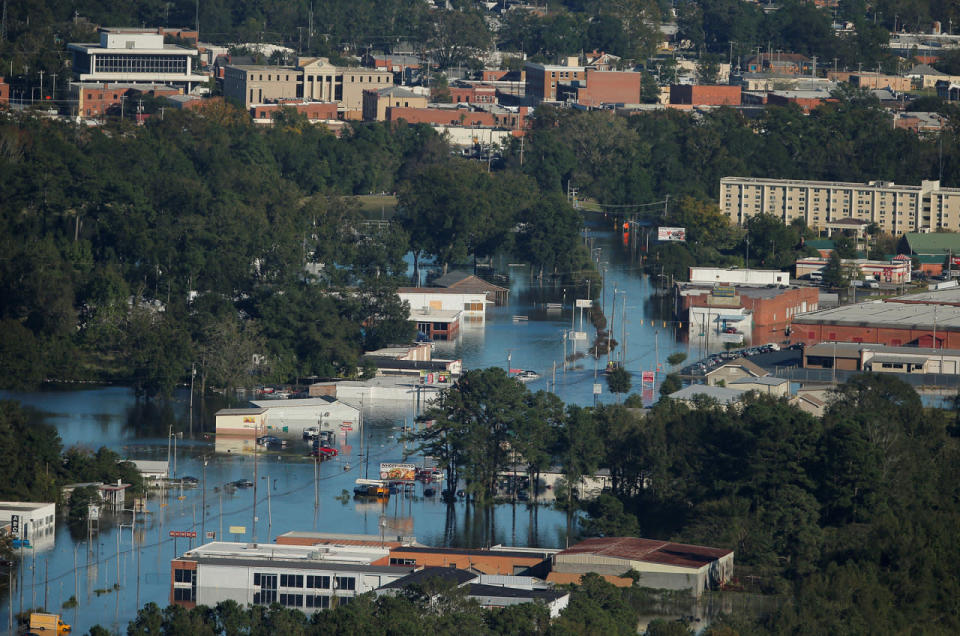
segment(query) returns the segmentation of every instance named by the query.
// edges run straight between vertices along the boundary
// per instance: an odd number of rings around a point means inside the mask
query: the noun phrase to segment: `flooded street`
[[[339,434],[340,456],[320,464],[316,476],[306,441],[292,439],[284,451],[261,453],[256,460],[250,455],[216,454],[210,437],[215,403],[198,404],[191,434],[185,388],[166,404],[138,402],[130,389],[119,387],[50,388],[32,393],[1,392],[0,397],[18,400],[40,412],[57,428],[65,446],[108,447],[128,459],[164,460],[173,455],[170,426],[184,435],[176,440],[175,477],[196,477],[198,485],[183,490],[150,492],[148,512],[131,527],[131,513],[107,515],[90,542],[84,530],[76,537],[60,515],[53,544],[24,551],[12,595],[0,598],[0,626],[7,624],[9,611],[41,606],[58,613],[81,634],[97,623],[123,632],[139,606],[152,601],[163,607],[169,602],[170,559],[192,546],[190,539],[171,539],[169,531],[197,531],[193,546],[212,531],[218,539],[265,542],[291,530],[365,534],[412,535],[423,544],[479,547],[497,544],[557,547],[566,543],[564,515],[546,506],[500,505],[485,513],[459,502],[448,508],[438,497],[425,498],[420,483],[413,496],[395,495],[385,502],[353,500],[354,479],[365,476],[358,431]],[[547,389],[556,362],[556,392],[566,403],[593,404],[594,360],[585,357],[563,372],[564,331],[571,328],[573,292],[559,285],[541,286],[524,267],[510,268],[510,301],[507,306],[490,308],[485,325],[469,325],[455,341],[438,343],[435,356],[461,358],[466,369],[491,366],[510,367],[535,370],[542,377],[527,384],[531,390]],[[687,349],[678,339],[667,300],[654,295],[652,283],[629,257],[618,234],[594,228],[591,235],[601,263],[607,263],[605,294],[608,320],[616,290],[615,334],[626,333],[625,367],[633,376],[633,391],[642,391],[646,402],[655,401],[655,386],[641,386],[641,372],[667,367],[666,356]],[[380,462],[400,461],[404,450],[397,440],[404,417],[409,421],[413,413],[379,411],[368,407],[364,413],[370,449],[369,472],[375,476]],[[243,478],[258,481],[256,511],[253,488],[223,488],[226,483]],[[601,402],[615,402],[601,375]],[[577,344],[580,349],[592,342],[595,332],[583,319],[589,342]],[[230,535],[231,526],[244,526],[245,535]],[[548,303],[562,303],[563,309],[548,309]],[[63,607],[75,595],[76,606]],[[614,350],[612,360],[622,352],[622,345]],[[607,356],[597,364],[602,371]]]

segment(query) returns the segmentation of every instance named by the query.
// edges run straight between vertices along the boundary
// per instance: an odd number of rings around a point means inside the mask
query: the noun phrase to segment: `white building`
[[[432,311],[460,311],[464,317],[470,317],[481,318],[485,317],[485,309],[488,302],[485,292],[465,292],[454,289],[444,288],[400,287],[397,293],[401,300],[410,303],[411,316],[418,313],[428,313]]]
[[[279,400],[261,400],[250,402],[253,406],[264,411],[264,426],[266,431],[272,433],[287,433],[298,436],[307,428],[317,426],[324,431],[340,431],[343,425],[353,428],[359,424],[359,409],[329,396],[311,398]]]
[[[55,530],[56,508],[56,503],[34,502],[0,502],[0,525],[10,525],[11,534],[19,538],[28,540],[35,549],[53,546]]]
[[[142,476],[146,479],[165,479],[169,477],[169,462],[165,460],[160,461],[154,460],[127,460],[135,466]]]
[[[689,267],[690,283],[715,283],[725,285],[743,284],[758,285],[789,285],[789,272],[774,270],[744,269],[733,267],[729,268],[707,267]]]
[[[294,545],[212,542],[188,551],[172,561],[170,601],[188,607],[203,604],[211,607],[222,601],[233,600],[241,605],[277,603],[309,613],[348,602],[355,596],[372,591],[411,573],[414,567],[404,566],[374,565],[389,562],[389,550],[385,548],[351,545],[298,546]]]
[[[73,53],[73,73],[76,80],[82,82],[103,82],[160,83],[182,86],[188,93],[195,85],[208,82],[207,76],[195,72],[198,51],[177,45],[164,43],[164,36],[153,29],[119,28],[101,28],[99,43],[69,43],[67,49]]]

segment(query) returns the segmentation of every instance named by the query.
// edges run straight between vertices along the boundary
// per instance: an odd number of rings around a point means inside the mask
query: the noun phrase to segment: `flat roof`
[[[939,329],[953,331],[960,331],[960,308],[952,305],[940,305],[879,302],[865,302],[796,315],[792,323],[801,325],[808,324],[869,327],[880,327],[910,329]]]
[[[0,502],[0,511],[9,510],[11,511],[16,510],[36,510],[47,506],[54,505],[54,502]]]
[[[342,402],[331,396],[320,396],[313,398],[283,399],[274,399],[251,401],[251,403],[264,410],[268,410],[272,408],[292,407],[296,408],[317,407],[325,407],[333,405],[340,405],[355,410],[359,410]]]
[[[199,51],[195,49],[181,46],[174,44],[164,44],[162,48],[141,48],[105,47],[98,43],[68,43],[68,50],[72,50],[87,53],[99,53],[106,52],[138,55],[159,54],[166,54],[170,55],[177,54],[199,55]]]
[[[930,357],[921,355],[919,359],[915,356],[900,354],[890,354],[883,353],[872,356],[868,362],[872,363],[876,362],[881,363],[918,363],[922,364],[928,361]]]
[[[764,178],[754,177],[726,176],[721,178],[721,183],[763,184],[772,185],[791,185],[805,187],[820,187],[825,188],[834,187],[866,190],[871,189],[894,189],[905,190],[918,193],[922,192],[922,185],[903,185],[888,181],[877,180],[872,183],[805,180]],[[946,192],[960,192],[960,188],[952,188],[936,187],[933,191]]]
[[[255,415],[267,412],[265,408],[233,408],[231,409],[221,409],[214,414],[216,415]]]
[[[432,322],[453,322],[459,319],[462,312],[461,310],[431,310],[427,312],[412,311],[408,320],[414,320]]]
[[[364,545],[378,548],[383,542],[405,542],[416,543],[416,537],[396,536],[389,535],[384,537],[380,535],[331,533],[308,531],[289,531],[277,536],[277,540],[282,538],[311,540],[323,544],[344,542],[340,545]]]
[[[330,563],[358,565],[368,565],[389,555],[388,549],[377,546],[327,544],[322,546],[305,546],[289,544],[262,544],[227,542],[211,542],[184,552],[181,558],[193,559],[204,562],[228,562],[262,564],[266,562],[281,562],[288,567],[321,567]]]
[[[886,299],[886,302],[907,303],[944,304],[960,304],[960,287],[953,287],[951,288],[922,292],[914,294],[909,294]]]
[[[699,568],[731,553],[732,550],[632,537],[599,537],[585,540],[560,552],[558,556],[587,554],[645,562]]]
[[[542,552],[533,550],[515,549],[502,550],[486,549],[444,548],[421,546],[402,546],[391,549],[391,553],[398,552],[429,554],[451,554],[471,556],[508,558],[545,559],[551,554],[555,554],[557,550],[546,550]]]
[[[838,357],[854,355],[858,356],[862,352],[872,352],[875,358],[877,354],[898,354],[928,356],[960,356],[960,349],[952,349],[925,347],[896,346],[868,343],[829,343],[820,343],[806,348],[804,352],[807,356],[811,355],[832,357],[835,345]]]
[[[422,294],[461,295],[485,295],[485,291],[465,291],[455,287],[451,288],[447,287],[400,287],[396,290],[398,294]]]

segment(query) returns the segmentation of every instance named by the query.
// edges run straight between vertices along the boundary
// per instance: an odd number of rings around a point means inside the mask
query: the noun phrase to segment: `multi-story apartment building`
[[[909,232],[924,232],[941,230],[960,231],[960,188],[942,188],[939,181],[924,181],[918,186],[903,185],[882,181],[855,183],[733,177],[724,177],[720,184],[720,208],[734,224],[743,225],[749,218],[763,213],[774,215],[787,224],[799,218],[811,228],[830,231],[840,222],[867,224],[875,223],[884,231],[899,235]]]
[[[336,102],[344,109],[359,111],[362,107],[363,90],[388,88],[393,85],[393,74],[389,71],[356,67],[336,67],[325,58],[299,58],[296,66],[253,66],[247,65],[227,66],[224,71],[223,86],[224,96],[243,105],[246,110],[253,105],[285,99],[302,99],[315,101]]]

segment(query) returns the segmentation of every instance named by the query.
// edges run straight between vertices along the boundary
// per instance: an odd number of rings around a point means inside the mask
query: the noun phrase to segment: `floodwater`
[[[14,592],[0,596],[0,630],[11,614],[33,606],[60,613],[81,634],[97,623],[122,633],[141,605],[151,601],[163,606],[169,602],[170,560],[213,531],[218,539],[264,542],[290,530],[415,536],[424,544],[478,547],[497,544],[560,547],[566,542],[564,514],[545,506],[499,505],[485,512],[460,502],[448,507],[435,498],[424,498],[422,484],[411,497],[395,495],[385,502],[353,500],[354,479],[365,476],[360,431],[341,433],[339,457],[319,464],[316,474],[305,441],[293,439],[284,451],[249,455],[216,453],[207,433],[212,429],[212,413],[221,405],[213,400],[198,404],[191,428],[186,389],[166,404],[138,402],[127,387],[55,387],[29,393],[0,392],[2,398],[16,399],[40,412],[58,429],[65,446],[109,447],[128,459],[175,459],[175,477],[192,476],[199,480],[197,487],[150,493],[147,515],[139,515],[131,528],[131,512],[106,516],[89,540],[85,529],[73,534],[61,515],[53,541],[22,552],[20,567],[13,568]],[[526,267],[509,267],[510,304],[491,308],[485,325],[468,325],[456,340],[437,344],[435,356],[461,358],[466,368],[508,366],[535,370],[542,377],[527,384],[532,391],[553,388],[564,401],[586,405],[594,403],[594,359],[585,357],[564,371],[564,332],[581,324],[571,311],[572,300],[584,293],[532,279]],[[658,297],[617,233],[595,226],[588,234],[599,261],[607,267],[603,294],[608,320],[615,311],[613,337],[626,333],[625,367],[633,376],[634,391],[642,391],[647,402],[655,400],[655,386],[641,386],[641,371],[667,370],[666,356],[686,349],[670,319],[669,300]],[[370,475],[376,475],[379,462],[401,460],[400,426],[414,414],[366,408],[365,413]],[[258,481],[255,509],[253,489],[224,488],[226,483],[243,478]],[[199,540],[172,539],[170,531],[196,530]],[[613,402],[602,376],[598,375],[602,402]],[[584,321],[589,340],[577,346],[582,351],[596,332]],[[61,609],[70,597],[77,597],[77,606]],[[624,348],[621,343],[610,359],[620,359]],[[243,526],[244,534],[231,535],[234,526]],[[548,309],[547,303],[562,303],[563,309]],[[596,365],[602,370],[607,362],[605,355]],[[169,432],[175,430],[175,450]]]

